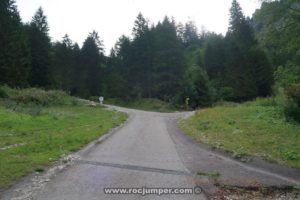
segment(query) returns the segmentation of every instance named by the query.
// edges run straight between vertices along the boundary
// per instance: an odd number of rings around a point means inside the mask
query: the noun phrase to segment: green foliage
[[[192,21],[186,22],[183,34],[183,41],[184,45],[188,47],[188,46],[197,45],[198,45],[200,41],[197,28],[194,22]]]
[[[293,84],[295,85],[290,85],[286,90],[285,92],[287,97],[287,102],[286,102],[284,110],[287,117],[292,119],[298,122],[300,122],[300,84]]]
[[[234,97],[234,92],[233,88],[229,87],[221,87],[221,89],[220,87],[218,91],[218,95],[217,99],[223,101],[223,100],[228,101],[233,100],[235,96]]]
[[[191,66],[186,73],[182,82],[182,94],[180,94],[182,103],[183,104],[185,100],[185,98],[189,98],[189,106],[193,108],[196,108],[200,106],[208,106],[212,104],[213,100],[213,92],[207,75],[205,70],[204,70],[198,66]]]
[[[16,87],[16,86],[23,87],[28,85],[29,78],[30,74],[30,53],[27,35],[23,26],[14,0],[2,0],[0,4],[0,54],[0,84],[5,84]]]
[[[107,91],[112,97],[116,97],[128,99],[143,98],[158,98],[165,101],[170,101],[177,95],[179,88],[181,79],[184,72],[185,63],[181,41],[177,35],[177,31],[175,22],[166,17],[163,21],[150,28],[149,29],[147,21],[140,13],[135,22],[132,40],[124,36],[119,39],[113,52],[114,53],[109,61],[108,72]],[[112,86],[110,80],[114,81]]]
[[[275,3],[264,3],[261,10],[256,12],[253,21],[245,17],[238,2],[233,0],[230,15],[229,27],[226,37],[212,33],[203,31],[199,34],[195,23],[191,21],[183,25],[167,17],[156,24],[150,26],[149,22],[140,12],[135,20],[131,38],[122,36],[111,51],[111,56],[105,56],[103,44],[98,33],[94,31],[88,35],[81,48],[65,34],[62,41],[51,43],[47,18],[42,8],[38,9],[29,24],[22,25],[14,0],[4,0],[1,5],[0,23],[5,29],[0,29],[0,62],[0,83],[12,86],[25,87],[29,86],[63,90],[69,94],[86,98],[93,96],[100,96],[121,98],[127,101],[142,98],[155,98],[168,102],[175,102],[184,105],[186,97],[190,97],[191,107],[208,106],[219,100],[246,101],[260,96],[264,97],[270,95],[273,82],[273,69],[267,56],[270,56],[273,64],[281,51],[285,61],[289,60],[297,66],[300,60],[299,43],[295,35],[297,28],[288,28],[287,34],[293,38],[293,42],[287,44],[287,37],[277,38],[282,34],[273,30],[272,26],[279,22],[283,24],[287,21],[298,24],[299,22],[294,10],[290,11],[293,16],[292,20],[287,14],[286,9],[291,9],[291,2],[286,0]],[[274,15],[266,16],[265,12],[275,10],[279,12],[279,17]],[[281,66],[286,66],[288,62],[283,62]],[[197,70],[190,66],[199,66]],[[260,43],[258,46],[255,35]],[[277,75],[282,73],[278,70]]]
[[[208,74],[210,78],[215,80],[219,85],[223,85],[221,84],[224,83],[225,67],[225,44],[224,37],[221,35],[211,34],[207,36],[204,57],[204,67],[207,71]]]
[[[14,107],[14,103],[16,105],[20,104],[25,105],[30,105],[34,106],[37,105],[41,106],[68,105],[72,105],[74,100],[76,102],[75,98],[71,97],[64,92],[63,91],[55,90],[51,90],[47,91],[35,88],[21,89],[12,89],[6,86],[1,86],[0,89],[2,91],[6,94],[6,99],[5,97],[7,107]]]
[[[273,83],[273,74],[271,65],[265,53],[257,44],[257,42],[254,36],[254,31],[250,24],[250,20],[246,19],[241,10],[239,3],[235,0],[234,0],[230,12],[231,17],[230,20],[230,27],[225,38],[226,42],[226,73],[225,85],[232,88],[234,92],[234,100],[239,101],[243,101],[252,99],[258,96],[267,96],[271,94],[271,86]]]
[[[102,76],[103,68],[100,67],[105,63],[104,58],[103,44],[97,32],[93,31],[87,38],[84,43],[80,53],[81,71],[76,75],[80,77],[79,80],[79,86],[77,90],[77,95],[85,97],[100,95],[102,91],[103,91],[101,87],[103,84],[103,74]]]
[[[275,72],[275,79],[277,86],[277,87],[281,87],[285,88],[292,84],[295,84],[300,83],[300,66],[291,63],[284,67],[283,66],[279,66]]]
[[[0,98],[6,98],[8,96],[6,91],[3,85],[2,87],[1,85],[0,90]]]
[[[256,11],[253,16],[253,25],[255,29],[256,38],[258,39],[260,43],[267,51],[272,61],[275,66],[284,66],[291,62],[299,62],[299,49],[300,39],[299,35],[300,29],[299,11],[299,6],[297,7],[296,1],[284,0],[278,1],[266,2],[262,4],[261,8]]]
[[[300,81],[300,70],[299,66],[291,63],[284,67],[280,66],[275,72],[275,76],[276,84],[275,88],[277,91],[276,98],[278,102],[278,105],[288,120],[294,120],[300,122],[300,91],[299,87]]]
[[[48,35],[49,30],[47,20],[42,8],[40,7],[35,14],[29,26],[27,27],[28,31],[30,44],[31,54],[32,59],[31,62],[31,86],[40,87],[45,87],[49,85],[49,78],[50,56],[50,47],[51,49],[50,39]]]

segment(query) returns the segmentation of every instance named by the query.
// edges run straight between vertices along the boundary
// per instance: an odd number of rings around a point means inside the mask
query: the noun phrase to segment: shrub
[[[234,92],[233,88],[229,87],[221,87],[218,92],[218,99],[226,101],[229,101],[234,99]]]
[[[49,106],[62,105],[74,105],[76,99],[66,94],[65,92],[57,90],[51,90],[47,91],[40,89],[35,88],[21,89],[13,89],[6,86],[2,86],[1,88],[0,86],[0,93],[1,97],[5,98],[6,104],[9,106],[12,103],[6,103],[8,102],[15,102],[16,104],[29,105]]]
[[[19,107],[17,103],[15,101],[8,99],[6,99],[0,103],[6,108],[12,110],[17,111]]]
[[[99,96],[90,96],[88,99],[92,101],[99,102]]]
[[[300,106],[300,82],[299,84],[295,84],[291,85],[289,87],[288,86],[286,90],[286,94],[288,98],[288,99],[294,102],[299,106]]]
[[[7,94],[3,87],[0,87],[0,98],[6,98],[7,96]]]
[[[275,98],[273,97],[263,98],[259,97],[252,103],[257,105],[260,106],[264,106],[264,107],[268,106],[272,106],[272,107],[277,105],[276,102]]]
[[[56,105],[60,105],[68,103],[70,101],[70,97],[64,92],[56,90],[45,91],[40,89],[32,88],[28,88],[30,89],[19,90],[18,94],[15,94],[17,95],[11,97],[12,100],[14,100],[19,103],[28,104],[34,104],[43,106]]]
[[[300,122],[300,84],[295,84],[288,86],[287,89],[286,88],[285,93],[287,97],[287,101],[284,110],[287,117],[299,122]]]
[[[279,66],[275,72],[274,75],[277,87],[283,87],[285,88],[292,84],[295,84],[300,83],[300,66],[291,63],[284,67],[280,66]]]

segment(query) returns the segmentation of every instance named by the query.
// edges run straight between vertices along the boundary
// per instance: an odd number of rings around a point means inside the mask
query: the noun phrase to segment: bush
[[[7,94],[4,88],[2,87],[0,87],[0,98],[6,98],[7,96]]]
[[[189,68],[184,76],[184,78],[181,84],[181,90],[180,95],[182,103],[185,104],[185,99],[189,97],[189,105],[191,108],[204,107],[211,106],[214,100],[214,94],[215,92],[212,86],[208,76],[205,70],[196,65]]]
[[[299,106],[300,106],[300,84],[292,84],[294,85],[289,85],[291,86],[287,87],[286,92],[286,94],[289,100],[293,101],[295,103]]]
[[[218,92],[218,99],[222,101],[229,101],[234,99],[234,91],[232,87],[221,87]]]
[[[56,90],[45,91],[40,89],[32,88],[29,89],[19,90],[18,94],[10,98],[14,100],[19,103],[28,104],[34,104],[43,106],[58,105],[68,104],[70,101],[71,97],[70,97],[64,92]]]
[[[273,107],[277,105],[275,98],[273,97],[264,98],[258,97],[255,101],[254,100],[252,105],[255,104],[257,105],[266,107],[271,106]]]
[[[284,111],[287,117],[299,122],[300,122],[300,84],[294,84],[287,87],[287,89],[285,91],[286,97],[287,95],[287,100]]]
[[[13,89],[6,86],[2,86],[1,88],[0,86],[0,93],[1,97],[5,98],[5,101],[10,102],[15,102],[16,104],[29,105],[49,106],[62,105],[73,105],[76,100],[76,99],[66,94],[65,92],[57,90],[51,90],[47,91],[40,89],[35,88],[21,89]],[[9,106],[10,103],[5,103]]]
[[[284,67],[280,66],[278,67],[274,74],[277,87],[281,87],[286,88],[291,85],[294,84],[300,83],[300,66],[291,63]]]
[[[91,101],[98,102],[99,102],[99,96],[90,96],[88,99]]]

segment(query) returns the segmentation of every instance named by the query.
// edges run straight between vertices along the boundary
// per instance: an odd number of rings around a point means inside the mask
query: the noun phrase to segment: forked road
[[[142,196],[135,194],[104,194],[104,188],[192,188],[199,185],[208,193],[213,191],[213,185],[210,178],[195,175],[197,171],[217,171],[221,174],[219,181],[225,184],[251,186],[252,184],[275,185],[284,185],[295,184],[299,179],[299,171],[287,171],[287,173],[282,175],[275,173],[276,167],[270,165],[268,170],[263,170],[258,167],[249,166],[217,153],[211,151],[194,143],[186,137],[181,134],[176,127],[175,122],[177,118],[188,116],[191,112],[169,114],[163,113],[148,112],[122,108],[114,107],[117,110],[129,113],[130,117],[128,123],[113,134],[106,140],[100,144],[96,145],[88,152],[84,154],[78,162],[62,171],[39,191],[32,195],[30,199],[53,200],[83,200],[138,199],[178,199],[182,200],[187,199],[206,199],[206,195],[202,194],[164,194],[160,196],[154,194]]]
[[[195,184],[191,176],[178,155],[174,144],[168,132],[167,127],[166,120],[179,117],[185,115],[185,113],[166,114],[133,110],[115,107],[120,111],[129,112],[130,118],[127,124],[90,152],[81,159],[80,163],[74,165],[64,171],[48,183],[44,189],[35,196],[35,199],[52,200],[78,200],[125,199],[159,199],[158,195],[144,195],[146,196],[125,194],[126,195],[104,194],[104,188],[140,188],[144,187],[151,188],[194,188]],[[196,194],[185,195],[161,195],[161,199],[205,199],[203,194]]]

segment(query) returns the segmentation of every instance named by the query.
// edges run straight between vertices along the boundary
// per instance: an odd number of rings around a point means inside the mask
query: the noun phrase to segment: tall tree
[[[269,64],[263,51],[260,51],[254,36],[253,30],[248,19],[246,19],[239,4],[236,0],[233,0],[231,9],[230,10],[230,23],[228,31],[226,37],[227,55],[226,68],[227,73],[226,80],[228,86],[232,87],[234,92],[235,100],[248,100],[256,97],[257,96],[267,96],[270,92],[270,84],[267,87],[265,83],[271,84],[271,81],[263,82],[264,79],[272,80],[272,71]],[[257,62],[253,62],[253,60],[258,60],[258,58],[262,59],[263,57],[265,62],[261,62],[258,64]],[[262,85],[266,86],[266,91],[260,89]],[[259,51],[259,53],[254,53],[254,51]]]
[[[300,64],[300,55],[299,51],[300,37],[300,7],[299,3],[295,0],[282,0],[280,1],[264,2],[259,10],[258,8],[253,16],[253,25],[255,29],[256,37],[261,45],[268,53],[271,59],[273,64],[277,67],[281,65],[285,66],[289,65],[289,62],[292,62]]]
[[[242,11],[242,9],[240,5],[237,1],[238,0],[233,0],[232,2],[232,6],[230,9],[230,15],[229,26],[228,30],[227,35],[228,36],[234,37],[236,44],[238,44],[239,48],[243,48],[246,49],[250,47],[252,45],[256,44],[255,38],[254,35],[254,31],[250,25],[250,23],[249,19],[246,19]]]
[[[209,106],[213,102],[212,95],[213,92],[210,83],[208,76],[205,70],[200,67],[196,65],[192,66],[190,66],[186,71],[184,75],[184,77],[181,83],[181,89],[179,93],[180,95],[181,100],[181,104],[185,103],[186,98],[189,98],[189,106],[193,108],[196,108],[202,106]]]
[[[0,3],[0,67],[0,84],[3,83],[13,86],[24,87],[28,85],[28,81],[30,72],[30,53],[28,43],[28,39],[20,18],[16,5],[14,0],[2,0]]]
[[[140,12],[135,21],[133,29],[133,35],[134,37],[132,43],[132,47],[131,52],[132,56],[131,73],[130,80],[132,92],[132,96],[143,97],[151,97],[151,93],[152,73],[152,45],[153,45],[151,32],[148,26],[148,20],[144,18]]]
[[[133,36],[136,38],[141,37],[147,30],[148,32],[148,20],[143,17],[142,13],[139,13],[134,23],[133,32]]]
[[[51,47],[50,38],[48,34],[49,29],[48,25],[47,18],[44,14],[43,9],[40,7],[34,15],[30,24],[29,31],[31,51],[32,60],[31,81],[32,86],[45,87],[49,85],[49,77],[50,57],[50,51]]]
[[[225,60],[225,43],[224,38],[222,35],[210,34],[210,35],[206,37],[206,43],[204,57],[204,67],[207,71],[208,74],[210,78],[215,80],[220,84],[224,83],[223,81],[225,73],[225,64],[224,66]]]
[[[154,90],[155,96],[166,101],[170,101],[177,93],[180,87],[180,82],[182,78],[185,68],[185,62],[184,58],[183,51],[180,40],[177,35],[177,31],[175,22],[170,20],[168,17],[165,17],[163,21],[156,26],[155,33],[155,45],[153,62],[154,70]]]
[[[86,97],[93,96],[101,95],[101,92],[103,92],[103,87],[102,89],[103,83],[102,70],[105,66],[105,60],[103,46],[102,42],[97,32],[93,30],[89,35],[82,46],[80,60],[81,58],[81,66],[82,74],[80,75],[82,79],[81,80],[81,95]]]
[[[126,60],[123,60],[127,58],[126,53],[128,53],[127,49],[126,48],[130,46],[130,41],[128,37],[122,36],[118,41],[114,48],[111,51],[110,55],[108,59],[105,82],[107,83],[107,95],[110,97],[125,99],[127,99],[130,97],[128,96],[130,89],[129,91],[128,78],[128,69],[126,66]],[[124,51],[125,48],[125,52]]]
[[[186,23],[184,28],[183,39],[185,46],[195,45],[199,44],[200,40],[199,42],[199,36],[197,28],[194,22],[192,21],[190,21]]]
[[[51,56],[50,77],[51,87],[62,89],[66,91],[71,91],[74,86],[75,82],[74,79],[76,75],[75,74],[76,65],[78,64],[77,60],[77,56],[74,44],[67,34],[63,38],[62,42],[57,42],[52,45]]]

